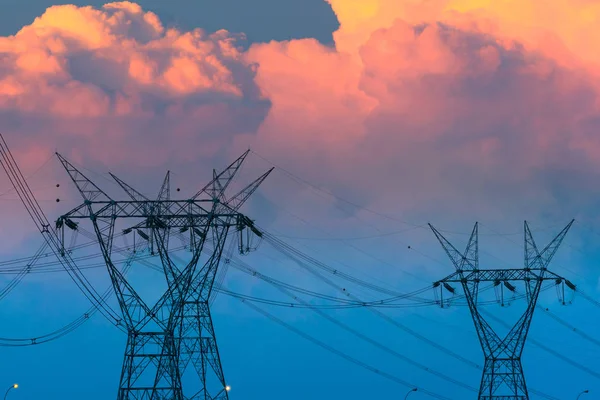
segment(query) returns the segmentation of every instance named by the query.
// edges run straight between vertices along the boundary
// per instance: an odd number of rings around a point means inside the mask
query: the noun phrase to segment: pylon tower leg
[[[210,299],[217,270],[220,261],[227,236],[228,228],[213,229],[213,252],[210,258],[194,278],[192,286],[188,292],[183,307],[182,330],[181,336],[183,345],[180,356],[180,369],[182,377],[185,377],[186,370],[192,365],[196,374],[194,378],[194,390],[190,391],[191,387],[186,381],[184,396],[189,399],[198,400],[229,400],[228,387],[226,383],[220,359],[210,308]]]
[[[185,398],[192,400],[228,400],[228,390],[221,363],[208,301],[189,301],[184,306],[185,314],[182,326],[184,330],[182,338],[184,344],[181,349],[180,359],[182,374],[192,365],[195,373],[194,395]],[[186,393],[190,393],[191,385],[187,385]]]
[[[172,334],[129,332],[117,398],[119,400],[162,400],[183,399],[181,383],[178,375],[177,364],[178,356],[176,343]]]
[[[525,400],[529,399],[523,371],[520,359],[510,358],[494,358],[490,357],[485,360],[484,368],[478,400]],[[510,394],[505,393],[507,388]]]

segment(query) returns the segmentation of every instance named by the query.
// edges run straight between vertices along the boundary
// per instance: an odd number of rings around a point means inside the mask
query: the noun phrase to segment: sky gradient
[[[274,165],[276,169],[243,210],[262,227],[320,261],[365,280],[399,292],[417,291],[454,270],[425,223],[431,222],[462,250],[475,220],[481,223],[480,247],[482,268],[522,266],[523,220],[528,220],[541,248],[573,218],[577,220],[550,268],[576,283],[593,298],[600,298],[598,256],[600,235],[598,175],[600,147],[600,56],[593,50],[600,42],[600,3],[588,0],[502,0],[363,0],[223,2],[159,1],[57,5],[38,0],[25,4],[0,0],[0,129],[51,220],[81,201],[52,153],[57,150],[87,171],[107,191],[118,193],[106,174],[112,172],[152,196],[168,169],[183,198],[194,193],[210,179],[212,168],[222,168],[249,147],[253,150],[239,177],[238,188]],[[232,399],[402,398],[408,389],[324,351],[250,309],[235,298],[220,295],[214,304],[213,318]],[[25,348],[2,348],[1,377],[22,384],[14,398],[113,398],[118,384],[125,337],[98,315],[70,335],[51,343]],[[473,387],[479,387],[480,372],[406,333],[398,323],[480,365],[483,361],[467,308],[459,306],[444,310],[432,306],[382,309],[397,325],[362,308],[325,312],[395,351]],[[530,337],[593,371],[589,374],[529,343],[523,360],[530,387],[560,399],[574,399],[583,388],[600,394],[599,376],[595,376],[598,347],[540,312],[535,317]],[[2,302],[3,337],[34,337],[62,326],[83,313],[90,306],[64,273],[32,274]],[[475,398],[476,394],[442,380],[348,334],[309,309],[293,309],[259,305],[290,324],[380,370],[456,400]],[[3,204],[0,248],[4,260],[32,254],[42,242],[6,178],[0,177]],[[317,292],[340,295],[265,243],[244,261],[262,273]],[[539,303],[593,338],[600,337],[599,309],[576,295],[570,307],[559,306],[554,289],[543,294]],[[229,267],[224,288],[257,297],[290,301],[265,283]],[[514,320],[524,301],[516,301],[509,307],[490,306],[486,309],[508,322]],[[85,270],[99,289],[110,286],[104,268]],[[337,281],[347,291],[367,299],[380,299],[381,295]],[[151,296],[157,284],[134,269],[133,275]],[[433,289],[420,296],[433,299]],[[417,392],[411,398],[428,398]]]

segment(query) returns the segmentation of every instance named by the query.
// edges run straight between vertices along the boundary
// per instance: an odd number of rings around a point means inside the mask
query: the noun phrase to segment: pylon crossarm
[[[244,188],[234,195],[226,200],[227,205],[233,210],[238,211],[241,207],[258,188],[270,174],[274,168],[271,168]]]
[[[127,201],[94,201],[85,203],[93,206],[86,210],[80,206],[63,215],[65,217],[78,219],[95,217],[97,218],[114,216],[118,218],[143,218],[151,215],[163,219],[172,219],[191,214],[192,216],[205,215],[209,213],[212,202],[208,200],[166,200],[162,201],[152,200],[131,200]],[[144,211],[149,208],[158,208],[157,205],[161,205],[161,212],[152,213]],[[235,212],[228,209],[225,215],[235,215]],[[113,212],[112,205],[117,205],[117,210]]]
[[[167,172],[160,189],[156,201],[158,203],[147,203],[152,201],[146,196],[141,193],[112,173],[109,173],[116,182],[126,193],[133,201],[137,201],[146,202],[148,207],[146,207],[144,211],[148,214],[152,214],[152,210],[149,206],[153,204],[159,206],[163,205],[162,201],[163,202],[168,202],[170,199],[170,171]]]
[[[167,214],[151,215],[143,213],[143,210],[134,210],[134,213],[119,213],[120,202],[115,202],[100,213],[91,211],[81,212],[77,215],[68,213],[63,215],[57,219],[57,226],[64,227],[64,226],[71,227],[76,224],[73,219],[129,219],[142,219],[142,223],[137,223],[134,227],[143,228],[152,228],[158,225],[163,229],[174,228],[184,230],[197,228],[201,229],[207,225],[207,221],[211,218],[211,224],[219,226],[231,225],[234,224],[239,225],[240,221],[252,228],[253,222],[237,212],[229,210],[222,212],[214,212],[196,209],[192,206],[190,211],[181,211],[176,214]],[[184,203],[184,201],[174,203]]]
[[[525,269],[540,269],[545,268],[540,254],[527,222],[525,220],[524,225],[524,238],[525,260]]]
[[[170,171],[167,171],[167,172],[164,179],[158,194],[157,199],[159,201],[166,201],[170,200]]]
[[[526,221],[524,223],[524,233],[525,253],[524,262],[526,270],[539,269],[540,271],[539,276],[543,279],[546,275],[548,266],[564,239],[574,221],[574,218],[566,227],[562,229],[546,247],[540,252],[539,252],[531,231]],[[525,282],[526,294],[528,299],[530,300],[537,297],[532,286],[536,282],[530,279]],[[551,279],[555,279],[552,275]]]
[[[459,251],[435,228],[430,224],[428,224],[458,272],[473,270],[478,270],[478,257],[477,253],[478,245],[478,240],[477,236],[478,228],[478,224],[476,223],[471,235],[464,254]]]
[[[444,282],[449,283],[458,283],[462,282],[463,278],[461,278],[462,273],[457,272],[455,272],[440,280],[435,282],[434,285],[436,288],[439,284],[443,284]]]
[[[535,280],[539,279],[544,280],[562,280],[563,278],[556,274],[546,270],[534,269],[530,270],[518,269],[486,269],[477,271],[466,272],[461,275],[460,273],[454,273],[438,282],[457,283],[464,281],[471,282],[475,281],[482,282],[486,282],[523,281],[527,279],[531,279]]]
[[[131,186],[126,183],[115,175],[111,173],[109,173],[116,182],[125,192],[131,199],[133,201],[138,201],[142,203],[142,210],[144,214],[151,215],[153,214],[151,206],[150,199],[145,196]]]
[[[540,254],[543,258],[545,267],[547,268],[563,241],[566,235],[575,221],[573,218],[570,222],[542,251]]]
[[[222,197],[225,190],[233,179],[249,153],[251,151],[248,150],[239,157],[221,172],[222,173],[216,174],[213,170],[213,179],[192,197],[193,201],[204,193],[208,195],[211,199],[219,199]]]
[[[477,305],[479,281],[476,279],[469,280],[465,278],[465,274],[477,273],[479,270],[478,243],[478,223],[475,224],[464,253],[460,253],[441,233],[430,224],[429,225],[432,230],[445,251],[455,266],[461,283],[465,290],[465,294],[469,292],[474,305]]]
[[[108,195],[97,186],[80,171],[76,168],[68,161],[62,156],[58,153],[55,153],[59,159],[61,163],[80,192],[85,201],[93,201],[99,197],[102,197],[106,199],[111,199]]]

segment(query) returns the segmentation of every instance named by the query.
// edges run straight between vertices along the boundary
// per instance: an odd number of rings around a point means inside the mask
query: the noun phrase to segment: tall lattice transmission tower
[[[459,252],[443,235],[430,224],[429,225],[455,267],[457,272],[433,284],[435,288],[439,287],[443,305],[443,291],[447,290],[453,293],[454,289],[450,283],[461,283],[470,310],[477,334],[485,357],[485,361],[478,399],[483,400],[528,400],[529,396],[521,362],[522,354],[543,282],[548,281],[573,287],[571,283],[562,277],[548,270],[548,266],[574,221],[572,220],[543,250],[539,251],[527,223],[524,223],[524,236],[525,260],[524,267],[520,269],[479,269],[478,226],[476,222],[464,253]],[[516,288],[511,282],[523,282],[525,287],[526,309],[505,337],[501,338],[482,316],[477,303],[480,282],[490,282],[515,293]]]
[[[209,301],[222,252],[229,230],[234,227],[243,238],[243,233],[261,236],[251,220],[237,211],[270,173],[271,169],[235,195],[228,198],[224,193],[247,155],[247,151],[220,174],[213,171],[213,180],[194,196],[183,200],[171,200],[169,172],[163,182],[156,200],[150,200],[115,176],[115,180],[127,192],[128,200],[114,200],[63,157],[57,154],[60,161],[84,199],[83,203],[57,219],[56,227],[64,233],[64,227],[77,230],[80,220],[91,220],[121,311],[128,336],[117,400],[141,400],[228,399],[228,387],[224,378],[209,307]],[[147,304],[117,267],[118,260],[113,259],[113,240],[116,230],[115,225],[118,220],[125,220],[127,225],[122,234],[133,233],[148,242],[152,254],[158,254],[168,287],[152,307]],[[191,255],[190,260],[183,265],[178,265],[171,253],[169,245],[171,236],[182,236],[186,233]],[[182,377],[189,365],[193,365],[197,375],[195,388],[184,388]],[[200,258],[212,242],[209,259],[201,265]],[[245,251],[245,246],[240,243],[240,248]]]

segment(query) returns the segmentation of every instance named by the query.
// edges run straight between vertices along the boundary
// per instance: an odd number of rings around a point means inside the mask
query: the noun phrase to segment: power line
[[[253,309],[264,316],[316,345],[350,362],[385,378],[400,384],[406,387],[413,388],[417,386],[418,390],[432,397],[443,400],[452,400],[447,397],[418,386],[413,385],[402,379],[388,373],[382,371],[374,367],[344,353],[311,336],[288,324],[282,320],[253,304],[242,300],[242,303]]]

